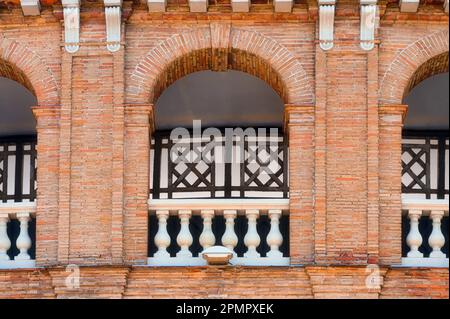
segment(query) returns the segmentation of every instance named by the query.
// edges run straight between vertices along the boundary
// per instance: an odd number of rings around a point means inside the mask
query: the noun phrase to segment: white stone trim
[[[35,16],[40,15],[40,4],[39,0],[20,0],[21,6],[24,16]]]
[[[444,12],[448,14],[449,12],[449,0],[445,0],[444,2],[443,9],[444,7]]]
[[[231,0],[232,7],[232,11],[235,12],[249,12],[250,10],[250,0]]]
[[[400,11],[402,12],[413,13],[418,11],[419,3],[420,5],[420,0],[400,0],[399,7],[400,5]]]
[[[448,268],[449,266],[449,259],[447,258],[422,258],[404,257],[406,258],[402,258],[402,264],[397,267],[425,267],[444,268]]]
[[[230,262],[230,266],[290,266],[290,257],[276,258],[263,257],[255,258],[237,257],[233,257]],[[150,257],[147,263],[148,266],[162,266],[175,267],[198,266],[207,266],[207,262],[202,257],[170,258],[163,259]]]
[[[206,0],[189,0],[189,2],[190,12],[199,13],[203,13],[208,11],[208,1]]]
[[[431,200],[433,199],[402,199],[402,209],[405,210],[414,210],[429,211],[434,210],[441,211],[446,211],[446,215],[448,215],[449,207],[449,201],[445,199]]]
[[[151,12],[165,12],[166,10],[167,4],[167,0],[147,0],[148,11]]]
[[[274,6],[275,12],[285,13],[292,12],[293,6],[293,0],[274,0]]]
[[[65,39],[65,50],[69,53],[76,53],[79,49],[79,43],[80,21],[80,0],[62,0],[63,9],[64,17]]]
[[[334,45],[333,40],[334,42],[334,30],[335,8],[335,0],[319,0],[319,44],[322,50],[328,50],[332,49]]]

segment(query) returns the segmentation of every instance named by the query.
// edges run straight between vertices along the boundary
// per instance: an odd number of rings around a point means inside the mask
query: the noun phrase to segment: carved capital
[[[379,107],[380,126],[381,125],[388,125],[401,126],[403,123],[407,113],[408,107],[407,105],[383,105]]]
[[[319,43],[320,47],[324,50],[328,50],[332,49],[334,45],[333,40],[334,42],[334,29],[335,7],[335,0],[319,0]]]

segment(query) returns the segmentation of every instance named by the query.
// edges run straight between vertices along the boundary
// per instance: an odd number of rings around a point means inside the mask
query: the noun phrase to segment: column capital
[[[310,125],[314,124],[315,107],[310,105],[302,105],[286,104],[284,110],[284,129],[286,130],[289,126],[294,125]]]
[[[379,112],[380,120],[382,120],[379,125],[396,125],[400,124],[401,125],[404,121],[407,113],[408,107],[407,105],[398,104],[394,104],[392,105],[383,105],[379,106]]]
[[[41,117],[50,117],[59,118],[60,113],[60,109],[59,106],[32,106],[31,109],[36,119],[38,119]]]
[[[37,122],[37,129],[44,127],[58,127],[59,125],[60,113],[60,107],[58,106],[33,106],[31,109],[34,116]]]
[[[150,104],[128,104],[124,105],[125,112],[126,118],[126,126],[130,127],[135,126],[135,127],[150,126],[150,131],[153,132],[155,128],[154,109],[154,104],[148,103]]]

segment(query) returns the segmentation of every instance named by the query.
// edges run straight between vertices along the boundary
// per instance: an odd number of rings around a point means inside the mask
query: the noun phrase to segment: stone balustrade
[[[449,211],[449,204],[448,200],[421,200],[409,199],[402,202],[402,208],[407,217],[409,225],[405,241],[408,248],[406,255],[402,260],[402,265],[412,267],[449,267],[449,261],[448,256],[442,251],[446,243],[446,238],[442,230],[442,225],[443,218],[448,217]],[[431,229],[427,229],[426,225],[427,218],[431,224]],[[429,249],[423,247],[427,244]],[[430,252],[425,253],[425,250]]]
[[[0,203],[0,269],[23,268],[31,268],[35,267],[35,260],[32,259],[32,254],[30,250],[33,245],[32,239],[29,233],[34,233],[34,230],[30,229],[30,225],[35,228],[34,223],[31,223],[35,216],[36,212],[36,202],[20,202],[18,203]]]
[[[149,200],[150,212],[150,217],[154,222],[150,222],[150,233],[149,243],[151,252],[147,262],[151,266],[199,266],[206,265],[206,261],[201,257],[201,251],[211,246],[223,245],[235,253],[230,263],[234,265],[257,266],[288,266],[290,261],[288,254],[288,215],[289,199],[187,199],[165,200]]]

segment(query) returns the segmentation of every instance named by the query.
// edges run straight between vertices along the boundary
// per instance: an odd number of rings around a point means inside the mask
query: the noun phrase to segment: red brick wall
[[[257,269],[227,270],[189,269],[181,270],[186,276],[206,278],[211,285],[206,296],[248,296],[245,289],[237,290],[229,285],[224,291],[216,288],[234,276],[242,279],[242,289],[255,275],[274,276],[275,291],[292,290],[292,297],[335,297],[349,272],[353,272],[360,288],[366,269],[350,267],[371,263],[389,265],[400,262],[400,144],[401,116],[392,106],[399,105],[415,71],[431,58],[448,51],[448,17],[436,8],[424,9],[413,15],[399,13],[396,7],[382,2],[376,48],[368,53],[359,47],[359,7],[352,1],[339,1],[336,12],[335,47],[326,53],[318,47],[317,6],[311,1],[297,6],[293,14],[274,15],[267,7],[248,14],[217,13],[193,14],[175,10],[165,15],[149,14],[144,6],[127,7],[122,34],[123,47],[113,55],[106,50],[104,13],[101,6],[83,5],[80,51],[72,55],[64,51],[61,7],[45,7],[40,17],[23,17],[20,8],[0,9],[0,59],[17,71],[14,78],[33,88],[38,100],[35,110],[39,137],[37,263],[41,266],[65,265],[71,263],[94,266],[114,264],[121,269],[117,277],[108,269],[108,276],[122,288],[104,296],[140,296],[148,278],[165,278],[167,272],[175,270],[130,269],[122,265],[145,264],[147,251],[148,146],[153,122],[152,104],[162,91],[176,79],[191,72],[210,68],[215,70],[236,69],[258,76],[269,83],[288,104],[301,108],[302,112],[286,112],[290,147],[291,223],[290,234],[292,265],[342,264],[351,268],[327,268]],[[442,271],[434,270],[389,270],[386,275],[389,290],[381,296],[408,295],[408,287],[415,287],[421,280],[429,282],[430,296],[443,296]],[[44,270],[24,280],[25,271],[0,272],[4,282],[17,281],[17,295],[23,295],[27,280],[42,280],[44,286],[50,275],[55,285],[62,277],[62,270],[54,269],[49,273]],[[103,270],[92,267],[87,270],[93,288]],[[261,284],[258,292],[265,297],[269,288]],[[71,296],[62,289],[48,295]],[[87,296],[95,290],[89,286],[80,296]],[[378,292],[363,292],[361,296],[378,296]],[[340,295],[347,296],[355,291],[349,288]],[[179,291],[174,279],[172,293]],[[130,276],[129,284],[125,284],[125,276]],[[152,296],[164,296],[155,290]],[[35,292],[42,297],[48,293]]]
[[[174,268],[168,267],[149,268],[141,267],[132,268],[126,267],[82,267],[74,272],[72,268],[51,268],[47,270],[14,270],[8,271],[0,270],[0,298],[174,298],[255,298],[273,298],[277,299],[312,298],[449,298],[448,269],[410,269],[394,268],[368,269],[364,267],[327,267],[309,266],[305,267],[275,267],[271,268],[249,267],[178,267]],[[367,282],[376,284],[365,285]],[[74,274],[79,276],[74,280]]]

